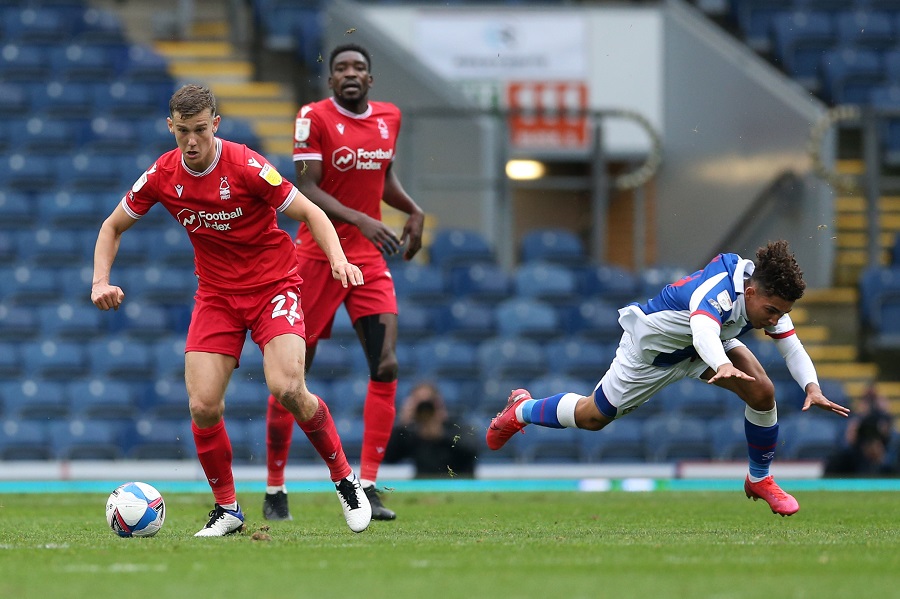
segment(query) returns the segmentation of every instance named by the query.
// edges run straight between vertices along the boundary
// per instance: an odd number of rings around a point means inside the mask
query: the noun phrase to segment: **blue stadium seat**
[[[478,341],[497,335],[497,327],[492,307],[484,303],[464,298],[452,302],[445,306],[436,309],[434,322],[436,331],[441,337],[447,337],[465,341]]]
[[[744,419],[742,415],[726,415],[708,420],[707,427],[711,445],[713,459],[723,461],[747,460],[748,448],[746,440]]]
[[[527,262],[517,267],[514,276],[516,294],[520,297],[527,297],[545,301],[554,305],[561,305],[572,302],[577,296],[577,280],[575,274],[564,265],[539,262]]]
[[[562,328],[570,335],[585,340],[603,343],[616,343],[621,337],[623,331],[618,322],[619,315],[617,306],[608,301],[594,297],[574,305],[563,307],[560,311]]]
[[[893,166],[900,165],[900,116],[883,118],[879,124],[879,138],[884,162],[888,165]],[[900,51],[895,55],[898,62],[897,76],[892,83],[873,88],[869,97],[869,103],[876,110],[894,110],[900,107]],[[896,265],[900,264],[900,246],[895,239],[891,254],[891,264]]]
[[[49,59],[51,70],[56,77],[68,81],[78,81],[102,84],[113,79],[119,74],[115,56],[102,46],[88,45],[74,43],[69,45],[52,46],[49,51]]]
[[[115,163],[120,169],[118,183],[129,183],[139,177],[143,170],[135,165],[132,155],[142,150],[138,140],[137,129],[133,122],[118,118],[111,118],[103,116],[91,119],[87,138],[81,147],[84,152],[103,157]]]
[[[42,224],[47,227],[62,228],[88,228],[95,238],[101,224],[108,214],[106,207],[101,208],[97,199],[93,194],[81,193],[71,193],[65,190],[41,193],[37,198],[37,213]],[[93,254],[93,244],[91,245],[91,257]],[[83,239],[78,243],[84,243]]]
[[[539,426],[530,426],[526,430],[524,435],[517,436],[512,445],[516,461],[520,463],[526,463],[549,464],[578,462],[582,455],[582,446],[579,437],[584,431],[562,430]]]
[[[4,181],[5,191],[42,192],[57,185],[58,181],[58,174],[57,161],[53,158],[46,156],[27,154],[17,152],[0,158],[0,180]],[[13,143],[18,145],[25,142],[16,139]]]
[[[258,346],[254,343],[248,334],[242,349],[240,358],[239,367],[242,372],[242,378],[248,378],[260,380],[264,380],[263,356],[262,352]]]
[[[225,398],[225,413],[230,421],[252,419],[265,419],[267,408],[267,399],[269,395],[269,391],[264,379],[254,380],[232,379],[227,388]]]
[[[316,380],[322,380],[327,386],[321,390],[330,392],[328,396],[320,395],[327,404],[335,419],[346,419],[361,418],[370,377],[363,373],[356,373],[330,382],[316,376]]]
[[[579,431],[578,439],[581,445],[582,461],[609,463],[643,463],[646,459],[647,450],[644,439],[643,421],[629,417],[619,418],[599,431]]]
[[[93,268],[89,265],[85,265],[80,268],[67,268],[58,273],[60,285],[60,298],[66,301],[78,303],[85,301],[89,301],[92,284]]]
[[[168,313],[164,308],[149,302],[131,299],[123,304],[123,307],[108,317],[110,327],[113,332],[120,332],[131,339],[151,341],[170,335],[172,328]]]
[[[226,114],[223,117],[216,132],[216,136],[236,143],[244,144],[253,149],[261,148],[261,142],[259,137],[254,130],[251,123],[244,119],[231,117]]]
[[[664,462],[687,460],[710,460],[713,454],[706,425],[702,419],[676,415],[664,414],[651,417],[644,421],[644,438],[648,440],[647,457],[649,461]]]
[[[33,304],[58,300],[61,290],[57,270],[39,267],[30,267],[23,265],[11,269],[3,274],[7,276],[2,279],[4,283],[0,291],[0,300],[4,297],[7,301],[17,304]],[[1,272],[7,269],[0,269]]]
[[[88,344],[92,370],[90,371],[97,376],[103,376],[119,380],[146,380],[152,378],[154,374],[152,355],[146,343],[129,338],[113,336],[105,339],[92,341]]]
[[[777,379],[792,379],[784,358],[780,353],[774,341],[768,338],[764,339],[756,339],[750,338],[750,335],[745,335],[741,339],[751,350],[766,371],[770,378]]]
[[[836,36],[831,16],[824,13],[811,13],[807,11],[795,11],[776,15],[773,22],[774,53],[780,60],[786,72],[810,91],[818,91],[820,87],[819,71],[822,54],[835,46]]]
[[[392,267],[391,271],[395,289],[398,299],[428,305],[442,304],[447,302],[450,298],[443,270],[434,266],[414,263],[405,263]]]
[[[742,0],[738,2],[731,2],[732,15],[744,37],[747,44],[754,50],[758,52],[769,52],[771,44],[769,34],[773,19],[779,14],[790,9],[790,5],[786,5],[784,0]]]
[[[63,340],[81,341],[101,336],[107,332],[107,325],[100,311],[92,304],[87,301],[85,293],[85,299],[80,302],[63,302],[55,304],[40,306],[36,308],[42,333],[45,337]]]
[[[119,161],[110,157],[82,151],[66,157],[62,161],[58,175],[60,183],[69,191],[77,191],[106,193],[121,189],[124,195],[125,188],[133,182],[131,175],[139,176],[139,173],[131,172],[125,174]]]
[[[92,84],[81,82],[72,82],[61,80],[53,80],[44,84],[37,84],[29,86],[29,95],[33,112],[37,116],[60,119],[90,119],[94,113],[93,90]]]
[[[149,46],[141,44],[133,44],[128,47],[127,61],[121,73],[121,79],[127,83],[136,82],[167,84],[174,90],[174,81],[172,76],[169,72],[168,60]]]
[[[65,380],[84,375],[88,368],[88,363],[82,343],[48,338],[25,342],[22,348],[23,364],[27,375],[32,377],[50,380]]]
[[[545,353],[550,371],[572,377],[595,381],[599,381],[608,369],[615,355],[618,343],[604,343],[588,340],[578,340],[568,337],[561,340],[550,343],[545,347]]]
[[[0,83],[0,114],[6,115],[7,119],[23,117],[31,112],[31,104],[27,85],[20,83]]]
[[[546,398],[561,393],[575,393],[582,396],[589,396],[596,386],[597,380],[580,378],[558,373],[551,370],[548,374],[535,378],[528,384],[528,390],[534,399]]]
[[[152,233],[155,243],[149,245],[148,249],[153,260],[171,266],[189,268],[193,271],[194,261],[194,250],[189,238],[183,227],[172,220],[171,224],[167,223],[161,235],[156,230]]]
[[[354,354],[362,354],[358,347],[347,348],[333,342],[326,341],[317,344],[311,371],[315,373],[317,377],[329,380],[340,378],[353,374],[356,370],[354,363]]]
[[[496,259],[493,247],[483,234],[475,230],[460,228],[444,228],[435,232],[432,242],[428,249],[431,264],[446,270],[458,266],[486,262],[493,263]]]
[[[822,58],[823,89],[825,97],[834,104],[852,104],[863,105],[867,104],[872,90],[883,83],[883,64],[877,51],[845,47],[841,47],[825,52]]]
[[[40,328],[36,313],[31,306],[15,306],[0,302],[0,339],[19,342],[39,336]],[[0,269],[0,280],[9,281],[5,277],[11,272],[7,269]]]
[[[52,421],[49,426],[50,438],[55,456],[61,460],[118,460],[124,457],[122,446],[126,425],[115,421],[95,420]]]
[[[25,379],[0,383],[0,395],[4,409],[6,418],[45,420],[58,418],[62,419],[67,418],[70,412],[71,403],[63,384],[59,382],[39,379],[25,378]]]
[[[20,230],[31,226],[36,221],[36,213],[33,203],[28,195],[22,192],[17,192],[12,190],[0,189],[0,229],[5,229]]]
[[[632,273],[620,267],[612,265],[591,265],[575,270],[579,281],[579,288],[583,296],[598,296],[616,305],[621,306],[638,299],[640,286],[637,277]]]
[[[9,128],[10,142],[17,152],[21,152],[27,156],[29,170],[38,167],[35,163],[37,159],[48,159],[59,153],[68,153],[80,143],[83,136],[82,132],[83,128],[79,123],[60,118],[46,117],[32,113],[30,117],[12,123]],[[32,185],[31,190],[38,191],[46,191],[46,183],[41,190]],[[58,170],[57,163],[50,163],[51,168]],[[58,179],[59,173],[55,172],[52,176]]]
[[[524,385],[526,379],[530,380],[547,373],[547,363],[541,345],[537,342],[526,338],[504,337],[493,337],[482,342],[477,346],[476,355],[482,379],[522,379],[518,386]]]
[[[844,420],[825,414],[820,415],[813,413],[800,413],[779,418],[779,451],[778,456],[785,459],[806,460],[825,460],[841,446],[845,424]]]
[[[496,264],[484,263],[455,267],[450,269],[449,278],[450,293],[455,297],[465,297],[473,300],[494,301],[499,301],[510,298],[514,287],[512,277],[503,267]]]
[[[588,261],[583,243],[578,235],[567,229],[547,228],[532,230],[524,235],[520,244],[521,258],[523,262],[546,262],[562,264],[568,266],[582,265]]]
[[[479,364],[476,358],[476,344],[460,340],[445,338],[437,338],[418,343],[416,347],[417,367],[417,374],[428,376],[435,380],[452,379],[457,379],[471,380],[477,376],[479,369]]]
[[[362,419],[357,417],[353,418],[341,417],[335,419],[335,425],[341,440],[342,445],[345,453],[351,460],[355,460],[355,456],[361,456],[364,427]]]
[[[159,378],[154,382],[145,412],[149,418],[162,421],[186,421],[190,424],[189,400],[184,379],[180,378]]]
[[[161,117],[168,113],[168,102],[174,90],[172,86],[165,83],[153,83],[137,81],[127,82],[118,80],[111,83],[94,86],[94,98],[96,115],[114,119],[142,120],[148,123],[159,121],[165,124],[165,120]],[[168,144],[166,150],[174,148],[174,138],[167,128],[160,128],[159,137]]]
[[[169,335],[152,342],[150,350],[153,356],[153,360],[157,376],[164,378],[179,379],[183,377],[184,371],[184,360],[185,338],[184,336]],[[244,369],[240,368],[238,372]]]
[[[15,264],[19,258],[18,251],[19,253],[18,236],[14,231],[0,230],[0,265],[4,265],[9,266]]]
[[[94,8],[89,6],[83,6],[80,10],[76,11],[73,41],[84,44],[93,45],[105,45],[118,46],[127,45],[128,42],[123,24],[117,13],[110,10]]]
[[[73,33],[73,23],[64,12],[42,7],[24,7],[20,10],[5,11],[3,15],[2,30],[2,39],[23,44],[41,44],[45,45],[63,43],[69,40]]]
[[[139,460],[179,460],[186,459],[195,455],[195,449],[190,418],[187,411],[187,403],[183,406],[184,414],[180,419],[167,419],[147,418],[139,420],[134,427],[133,442],[128,450],[127,456],[132,459]]]
[[[113,381],[96,378],[74,380],[66,384],[66,392],[72,400],[72,411],[75,418],[86,420],[110,420],[123,421],[131,423],[138,415],[138,408],[133,387],[124,381]]]
[[[695,379],[683,379],[661,389],[653,399],[664,413],[692,418],[699,418],[710,419],[725,416],[728,412],[740,409],[743,404],[737,397],[724,389]]]
[[[684,268],[668,266],[658,266],[654,267],[648,267],[641,270],[638,276],[641,298],[650,298],[656,296],[665,286],[677,282],[688,274]]]
[[[189,270],[171,268],[165,269],[154,266],[140,268],[130,268],[123,271],[120,275],[126,294],[130,289],[133,298],[139,298],[145,303],[168,305],[182,305],[190,303],[197,289],[197,277]],[[123,244],[125,238],[127,234],[123,236]]]
[[[62,228],[52,229],[43,227],[35,230],[23,231],[19,236],[19,257],[31,265],[38,267],[49,267],[53,266],[62,267],[82,264],[84,259],[81,243],[81,237],[76,231]]]
[[[50,62],[48,53],[43,47],[13,43],[7,43],[0,48],[0,81],[7,82],[42,82],[47,80],[51,72]]]
[[[4,461],[27,460],[48,460],[53,458],[49,443],[48,427],[45,421],[24,421],[16,419],[9,419],[0,424],[0,458]]]
[[[20,377],[22,373],[22,362],[19,349],[19,343],[10,341],[0,341],[0,379]],[[0,412],[2,412],[2,405],[0,405]]]
[[[343,304],[337,311],[333,320],[330,339],[334,342],[346,347],[351,346],[358,346],[359,343],[357,334],[346,310]]]
[[[839,44],[859,48],[865,48],[880,51],[887,51],[896,45],[896,37],[893,20],[895,15],[885,12],[877,12],[861,9],[851,12],[844,12],[836,15],[836,30]]]
[[[176,144],[173,134],[168,131],[167,123],[164,118],[144,118],[136,123],[140,144],[150,156],[150,162],[158,156],[176,148]],[[150,166],[149,162],[146,167]]]
[[[534,339],[547,340],[561,336],[564,332],[561,327],[559,315],[551,305],[545,302],[528,298],[513,297],[500,303],[495,310],[498,331],[501,335],[510,336],[520,336]]]

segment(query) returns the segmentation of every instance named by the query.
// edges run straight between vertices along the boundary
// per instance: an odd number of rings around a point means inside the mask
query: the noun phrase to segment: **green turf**
[[[739,487],[735,492],[573,493],[392,493],[386,502],[400,514],[394,523],[375,522],[359,536],[346,529],[334,494],[316,493],[291,495],[295,521],[271,524],[268,541],[253,540],[252,533],[265,526],[260,514],[261,497],[242,497],[248,518],[246,533],[225,538],[195,539],[191,535],[203,525],[212,499],[204,494],[167,494],[168,520],[159,535],[150,539],[120,539],[105,527],[103,494],[0,494],[0,598],[32,598],[137,596],[151,598],[242,598],[295,597],[426,598],[537,597],[746,598],[750,599],[900,597],[900,502],[896,493],[798,492],[802,510],[792,518],[775,517],[763,503],[746,500]]]

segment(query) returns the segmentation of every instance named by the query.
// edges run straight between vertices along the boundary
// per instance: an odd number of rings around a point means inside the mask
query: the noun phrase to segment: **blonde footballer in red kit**
[[[367,284],[361,287],[340,288],[329,275],[327,258],[313,241],[311,229],[301,223],[296,239],[306,312],[307,342],[306,369],[311,370],[318,340],[330,337],[334,314],[344,303],[368,360],[369,380],[363,412],[364,428],[359,477],[372,506],[372,519],[393,521],[395,513],[384,506],[374,485],[394,423],[398,368],[396,353],[398,311],[393,282],[384,256],[399,253],[404,245],[403,258],[411,260],[420,248],[425,214],[403,189],[392,168],[401,121],[400,111],[393,103],[368,101],[371,59],[364,48],[350,44],[333,49],[329,60],[331,97],[302,107],[295,122],[294,158],[298,189],[327,214],[334,224],[348,259],[361,268]],[[267,486],[263,509],[264,517],[273,520],[291,519],[283,477],[293,430],[289,416],[271,396],[267,418]],[[409,215],[399,238],[382,220],[381,201]]]
[[[303,365],[305,328],[299,289],[301,282],[294,245],[289,235],[277,227],[277,211],[306,224],[323,252],[330,274],[340,288],[363,285],[362,271],[347,260],[335,231],[326,215],[285,179],[262,156],[248,147],[214,137],[220,121],[214,96],[205,86],[185,85],[171,97],[168,124],[178,148],[162,155],[135,183],[101,227],[95,248],[92,301],[100,310],[118,309],[125,298],[123,290],[109,281],[121,236],[158,202],[183,226],[194,247],[198,288],[185,348],[185,376],[194,439],[199,460],[216,501],[208,522],[195,536],[223,536],[243,530],[244,515],[237,501],[232,468],[232,449],[224,422],[225,393],[232,371],[237,368],[247,330],[264,355],[264,371],[268,388],[305,433],[327,465],[349,527],[356,533],[366,529],[371,518],[371,507],[344,454],[341,442],[326,404],[306,387]]]

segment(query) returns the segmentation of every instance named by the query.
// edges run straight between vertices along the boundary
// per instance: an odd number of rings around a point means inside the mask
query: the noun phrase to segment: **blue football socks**
[[[768,427],[759,426],[745,419],[745,433],[748,445],[749,469],[751,481],[756,482],[769,475],[769,468],[774,456],[778,438],[778,424]]]

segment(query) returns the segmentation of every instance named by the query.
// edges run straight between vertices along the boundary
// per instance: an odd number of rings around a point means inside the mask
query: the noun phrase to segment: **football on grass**
[[[162,495],[152,486],[142,482],[130,482],[120,486],[111,493],[106,503],[106,516],[107,522],[111,529],[121,537],[150,537],[156,534],[162,527],[165,519],[165,505]]]

